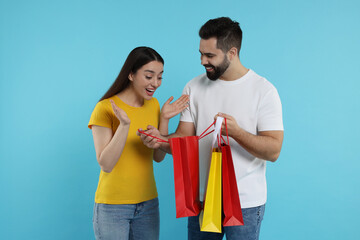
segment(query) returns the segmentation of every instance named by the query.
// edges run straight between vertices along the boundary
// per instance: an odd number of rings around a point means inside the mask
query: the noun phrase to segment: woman
[[[143,145],[142,141],[137,135],[137,129],[142,128],[146,129],[148,125],[157,126],[162,134],[168,134],[167,126],[170,118],[178,114],[187,107],[188,96],[184,95],[170,105],[173,97],[168,99],[161,110],[158,101],[152,96],[161,84],[164,61],[156,51],[147,47],[138,47],[131,51],[114,83],[97,104],[92,114],[88,125],[92,130],[97,160],[101,168],[98,186],[95,197],[93,225],[96,239],[159,239],[159,213],[157,193],[153,170],[153,160],[160,163],[166,154],[160,150],[152,150]]]

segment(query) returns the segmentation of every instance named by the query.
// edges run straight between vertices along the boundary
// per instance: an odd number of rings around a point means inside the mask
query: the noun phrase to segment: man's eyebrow
[[[217,54],[211,53],[202,53],[199,49],[200,54],[207,55],[211,55],[215,56]]]

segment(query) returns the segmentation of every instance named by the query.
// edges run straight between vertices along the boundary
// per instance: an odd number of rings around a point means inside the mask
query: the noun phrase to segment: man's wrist
[[[234,138],[232,139],[237,139],[241,138],[241,137],[244,133],[245,130],[241,128],[238,126],[233,132],[229,133],[229,137]]]

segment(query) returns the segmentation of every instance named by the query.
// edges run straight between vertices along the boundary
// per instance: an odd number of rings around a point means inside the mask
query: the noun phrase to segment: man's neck
[[[235,62],[229,66],[229,67],[225,72],[219,79],[226,81],[233,81],[238,79],[244,76],[249,70],[242,65],[240,61],[237,61]]]

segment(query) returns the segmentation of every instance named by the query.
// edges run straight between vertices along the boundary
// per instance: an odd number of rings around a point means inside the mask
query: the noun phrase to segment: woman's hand
[[[166,119],[168,120],[175,116],[181,112],[189,106],[189,95],[182,95],[181,97],[172,103],[169,103],[175,98],[171,96],[164,104],[161,110],[161,117],[162,119]]]
[[[141,133],[138,131],[137,134],[141,139],[144,145],[152,149],[158,149],[161,145],[161,143],[157,139],[150,136],[146,135],[147,134],[157,137],[161,139],[162,137],[158,129],[153,126],[149,125],[146,130],[140,129],[139,130],[143,131],[146,133],[146,134]]]
[[[114,112],[114,113],[120,122],[120,124],[129,125],[130,125],[130,120],[127,115],[125,111],[120,108],[115,104],[113,100],[110,100],[112,108]]]

